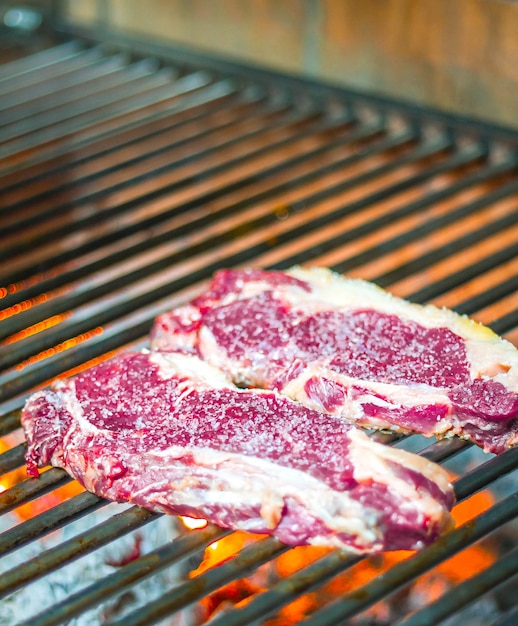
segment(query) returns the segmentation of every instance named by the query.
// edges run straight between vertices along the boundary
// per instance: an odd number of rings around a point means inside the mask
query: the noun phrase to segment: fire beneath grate
[[[98,44],[74,39],[0,65],[0,427],[1,595],[4,603],[0,624],[175,624],[296,624],[402,624],[515,623],[517,581],[518,449],[492,458],[457,440],[435,442],[377,434],[386,444],[403,446],[445,464],[456,478],[458,528],[418,554],[397,553],[366,559],[310,548],[288,549],[274,539],[231,533],[211,526],[189,530],[190,521],[166,520],[136,507],[116,512],[93,494],[83,493],[60,469],[48,468],[39,479],[26,479],[18,414],[27,394],[55,377],[72,374],[129,347],[144,345],[154,317],[193,296],[218,268],[241,266],[285,268],[297,263],[320,265],[373,281],[408,299],[448,306],[479,320],[518,343],[518,134],[267,73],[174,56],[157,49]]]

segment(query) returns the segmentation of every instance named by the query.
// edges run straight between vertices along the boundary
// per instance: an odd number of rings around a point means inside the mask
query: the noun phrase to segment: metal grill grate
[[[196,294],[217,268],[244,265],[284,268],[296,263],[318,264],[373,281],[410,300],[435,302],[472,315],[514,341],[518,341],[518,179],[517,134],[327,87],[217,64],[139,55],[122,44],[117,50],[77,39],[0,66],[0,294],[0,434],[11,446],[0,457],[2,477],[23,466],[24,443],[17,443],[19,411],[28,393],[58,375],[67,374],[131,345],[144,345],[154,317]],[[495,490],[495,506],[432,546],[315,612],[306,623],[317,625],[344,623],[459,551],[518,518],[518,491]],[[141,580],[199,551],[228,532],[211,527],[191,532],[134,561],[23,623],[38,625],[62,624]],[[268,538],[248,546],[228,562],[182,584],[120,620],[120,624],[152,624],[288,551],[278,540]],[[159,516],[134,507],[1,574],[0,594],[2,598],[124,534],[148,524]],[[213,624],[230,625],[260,623],[303,594],[316,589],[360,560],[334,551],[257,595],[243,607],[224,612]],[[0,534],[1,558],[104,506],[98,497],[84,492]],[[435,603],[402,620],[408,626],[436,623],[518,573],[518,557],[515,550]],[[518,468],[518,448],[496,457],[479,458],[455,483],[459,500],[495,484]],[[55,467],[0,492],[0,512],[6,513],[55,490],[71,480]],[[430,443],[420,454],[442,463],[469,453],[470,445],[453,440]]]

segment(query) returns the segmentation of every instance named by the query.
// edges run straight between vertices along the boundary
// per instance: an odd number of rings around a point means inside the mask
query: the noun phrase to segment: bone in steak
[[[498,453],[518,443],[518,350],[486,327],[449,310],[407,302],[366,281],[345,278],[324,268],[305,269],[293,268],[285,272],[254,270],[225,270],[217,273],[208,290],[190,303],[158,318],[152,332],[154,349],[190,352],[225,371],[235,383],[276,390],[310,408],[339,416],[364,427],[443,436],[459,435],[476,443],[487,451]]]
[[[372,442],[362,431],[333,416],[318,413],[273,391],[237,389],[219,370],[190,355],[159,353],[127,353],[116,357],[65,381],[59,381],[29,398],[21,416],[28,442],[27,459],[29,471],[37,475],[37,467],[50,463],[63,468],[89,490],[110,500],[130,502],[160,512],[205,518],[224,527],[274,535],[289,545],[308,544],[345,548],[361,554],[390,549],[415,549],[434,540],[449,525],[454,493],[443,468],[419,456]]]

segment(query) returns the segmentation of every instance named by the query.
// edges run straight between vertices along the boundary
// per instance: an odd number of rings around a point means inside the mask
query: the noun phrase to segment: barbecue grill
[[[143,347],[155,316],[195,296],[218,268],[248,266],[283,269],[298,263],[320,265],[374,282],[409,300],[447,306],[473,316],[516,343],[518,336],[518,132],[336,87],[298,79],[125,37],[107,43],[90,32],[55,28],[34,46],[17,37],[3,50],[7,61],[0,66],[0,259],[0,336],[0,434],[7,448],[0,456],[2,480],[24,466],[24,442],[20,439],[19,414],[26,396],[55,377],[70,374],[129,347]],[[479,490],[491,489],[493,505],[427,548],[315,609],[303,622],[316,626],[348,623],[374,604],[397,593],[427,572],[486,537],[513,534],[518,514],[518,448],[497,456],[475,454],[471,445],[454,439],[435,442],[377,434],[388,445],[416,446],[425,457],[462,470],[454,485],[460,502]],[[40,626],[66,623],[160,571],[202,552],[229,532],[210,526],[187,532],[42,610],[36,605],[21,622]],[[274,538],[251,543],[223,563],[177,585],[111,623],[130,625],[158,623],[234,580],[243,579],[289,550]],[[134,506],[1,573],[0,596],[5,597],[158,518]],[[253,596],[246,604],[228,608],[213,619],[217,625],[264,623],[292,602],[354,567],[361,559],[334,550]],[[490,566],[398,620],[407,626],[430,625],[460,613],[467,605],[510,584],[518,570],[518,552],[506,549]],[[81,518],[87,519],[107,503],[90,493],[80,493],[0,533],[2,559]],[[63,471],[50,467],[37,478],[21,478],[0,492],[0,510],[5,514],[53,493],[71,481]],[[511,601],[494,616],[493,623],[514,624],[518,614]]]

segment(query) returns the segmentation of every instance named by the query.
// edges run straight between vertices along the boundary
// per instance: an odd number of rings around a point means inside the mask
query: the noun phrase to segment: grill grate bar
[[[2,110],[0,121],[0,127],[15,123],[19,126],[30,119],[32,127],[37,120],[41,121],[50,116],[53,109],[60,109],[65,106],[69,107],[86,95],[98,94],[110,87],[122,84],[134,74],[139,65],[138,63],[131,67],[127,67],[127,58],[123,55],[117,55],[110,58],[99,60],[97,64],[86,66],[83,70],[74,72],[71,80],[60,79],[58,84],[49,86],[47,82],[43,85],[48,92],[47,96],[35,96],[34,89],[18,94],[18,98],[0,99],[0,110]],[[76,89],[80,85],[82,90]]]
[[[7,489],[0,493],[0,513],[3,514],[11,511],[19,506],[43,495],[55,489],[68,483],[72,480],[62,469],[56,468],[52,468],[41,473],[38,478],[30,478],[21,482],[14,486]]]
[[[40,626],[58,626],[112,596],[119,593],[127,587],[165,568],[194,553],[204,549],[207,545],[228,535],[231,532],[213,526],[209,526],[202,530],[192,531],[176,540],[139,558],[111,575],[60,602],[26,622],[22,622],[19,626],[27,625]]]
[[[3,598],[28,583],[36,580],[72,561],[92,551],[109,543],[122,535],[137,529],[157,518],[158,515],[137,507],[133,507],[121,513],[113,516],[108,520],[77,536],[43,552],[39,555],[28,560],[13,569],[3,573],[0,582],[0,598]]]
[[[501,334],[505,333],[518,326],[518,309],[516,309],[503,316],[491,323],[491,327],[496,333]]]
[[[20,444],[12,448],[0,455],[0,473],[6,473],[18,468],[25,464],[24,453],[25,449],[24,444]]]
[[[302,595],[310,592],[324,584],[340,573],[360,562],[363,558],[350,555],[343,551],[336,551],[319,559],[315,562],[276,584],[267,591],[255,596],[244,608],[236,608],[222,612],[211,621],[211,626],[249,626],[272,615],[277,611]]]
[[[61,171],[66,166],[88,162],[91,158],[108,154],[113,149],[117,148],[116,140],[123,141],[126,136],[142,132],[148,124],[156,123],[168,117],[173,113],[180,115],[196,114],[196,107],[203,106],[238,93],[236,86],[231,80],[222,80],[214,84],[209,74],[203,70],[179,78],[164,88],[155,91],[152,95],[152,99],[148,96],[142,97],[128,109],[106,116],[96,124],[84,124],[75,131],[53,141],[49,139],[41,144],[35,143],[29,152],[15,153],[10,157],[5,155],[0,166],[0,178],[11,188],[29,176],[45,178],[47,165],[51,172]],[[190,111],[193,106],[195,111]]]
[[[415,261],[410,264],[404,264],[393,270],[377,277],[377,282],[381,285],[388,285],[409,276],[417,271],[428,267],[432,264],[447,258],[460,251],[473,246],[494,235],[516,226],[518,213],[510,213],[488,225],[462,236],[458,237],[453,244],[449,244],[439,247],[428,253],[423,254]],[[510,245],[490,257],[485,257],[469,268],[463,268],[459,272],[451,274],[446,284],[442,281],[438,281],[426,291],[427,300],[433,298],[446,287],[450,288],[474,276],[515,257],[518,245]],[[440,221],[440,226],[451,223],[450,219]],[[420,294],[412,294],[414,299],[420,298]],[[452,210],[448,217],[456,213]],[[432,230],[436,224],[430,224]],[[469,206],[470,212],[473,207]]]
[[[465,474],[455,481],[455,491],[457,500],[461,501],[470,495],[488,486],[495,481],[514,470],[518,467],[518,447],[513,447],[492,458],[474,470]]]
[[[277,103],[269,101],[236,102],[232,110],[228,102],[225,108],[227,114],[220,122],[216,113],[207,112],[192,123],[190,118],[171,124],[174,135],[163,128],[158,138],[154,132],[130,143],[133,153],[128,159],[128,145],[124,145],[120,152],[122,156],[117,161],[117,151],[111,150],[109,165],[106,164],[106,159],[100,159],[100,166],[96,171],[91,163],[84,176],[76,175],[72,169],[72,180],[63,180],[55,186],[49,184],[44,192],[34,194],[5,206],[6,214],[9,210],[30,208],[36,214],[43,209],[49,217],[76,206],[80,207],[85,201],[93,201],[109,191],[114,192],[148,179],[151,171],[155,177],[203,157],[209,156],[215,152],[260,135],[271,124],[279,123],[279,129],[288,124],[291,116],[300,118],[300,113],[296,113],[287,103]],[[130,180],[118,180],[110,185],[111,175],[139,164],[142,172],[137,170]],[[152,158],[170,153],[169,161],[155,165]],[[59,200],[60,196],[65,197],[65,202],[60,203],[58,207],[51,207],[49,202],[41,202],[50,199]],[[71,201],[67,192],[78,187],[82,190],[84,184],[85,192],[76,194]],[[224,140],[215,145],[210,140],[212,135],[223,135]],[[234,113],[240,117],[239,123],[227,113]],[[192,143],[192,152],[180,151],[180,148],[189,148]],[[26,220],[18,222],[20,227],[25,226]],[[147,161],[151,165],[145,171]],[[63,168],[58,174],[63,174]]]
[[[297,597],[318,588],[334,576],[353,566],[364,558],[356,557],[339,552],[335,552],[321,558],[313,564],[307,566],[271,587],[268,591],[256,595],[246,606],[225,611],[210,623],[216,626],[248,626],[260,618],[264,619],[288,604]],[[469,444],[459,441],[442,440],[436,442],[420,453],[427,458],[437,461],[446,459],[466,448]],[[498,472],[491,471],[490,482],[499,476]],[[485,478],[483,469],[480,476],[477,469],[478,480],[482,482]],[[513,458],[514,464],[511,468],[503,471],[511,471],[517,466],[517,459]],[[472,494],[466,492],[464,496],[459,495],[459,500]]]
[[[200,71],[179,78],[174,84],[178,95],[165,101],[157,112],[142,111],[142,117],[113,129],[83,137],[74,137],[73,154],[70,154],[70,141],[64,142],[55,147],[50,154],[44,154],[45,160],[43,164],[32,154],[30,159],[20,164],[15,171],[8,169],[6,174],[2,169],[0,163],[0,180],[6,193],[23,189],[27,183],[48,183],[48,179],[52,180],[56,179],[57,189],[62,189],[63,182],[59,177],[96,161],[103,160],[108,163],[107,156],[135,146],[140,142],[160,136],[162,132],[181,128],[186,124],[204,120],[208,117],[235,108],[235,114],[239,115],[239,105],[245,109],[265,98],[259,92],[249,93],[239,91],[230,79],[214,82],[206,72]],[[62,158],[67,155],[66,163]]]
[[[135,292],[128,303],[128,293],[124,294],[123,302],[111,299],[109,311],[105,309],[105,303],[100,304],[101,317],[96,317],[96,311],[90,308],[85,310],[81,317],[76,313],[69,323],[63,323],[58,330],[43,336],[48,340],[49,334],[52,339],[51,343],[92,328],[92,324],[103,322],[128,312],[130,305],[134,309],[149,303],[155,299],[166,296],[177,289],[187,285],[185,279],[178,279],[171,283],[157,287],[154,291],[149,289],[149,283],[145,283],[145,293]],[[247,247],[244,255],[240,250],[232,255],[208,266],[204,264],[199,273],[191,272],[189,282],[207,278],[217,269],[226,265],[231,265],[237,262],[243,262],[260,252],[264,245],[260,243],[255,247]],[[18,375],[11,373],[1,378],[5,385],[4,389],[0,392],[1,399],[6,399],[23,391],[13,379]],[[135,339],[146,333],[141,326],[130,331],[129,341]],[[304,224],[287,233],[290,239],[294,233],[298,234],[306,228]],[[24,376],[27,381],[29,374],[26,369]],[[152,321],[153,315],[148,320],[148,328]],[[321,216],[311,223],[323,219]],[[247,242],[243,240],[243,247],[247,246]],[[35,380],[42,383],[41,379]],[[142,334],[136,334],[137,330]],[[45,380],[49,375],[45,374]],[[38,344],[36,349],[42,345]]]
[[[426,626],[439,624],[443,620],[476,600],[502,583],[507,581],[514,575],[518,573],[518,549],[514,548],[509,554],[505,555],[494,564],[476,576],[470,578],[445,594],[438,600],[419,610],[410,617],[399,623],[399,626]]]
[[[89,129],[98,129],[99,125],[116,120],[124,116],[154,104],[158,101],[170,99],[176,95],[174,76],[171,71],[166,69],[161,71],[148,79],[146,83],[146,89],[141,88],[139,92],[134,95],[128,94],[126,98],[120,101],[115,101],[102,109],[89,111],[80,117],[63,121],[20,138],[6,143],[0,147],[0,158],[6,158],[35,149],[43,144],[53,144],[79,132]]]
[[[457,307],[459,313],[463,313],[470,315],[493,302],[518,291],[518,276],[515,274],[502,283],[494,285],[491,289],[486,290],[463,303],[462,306]],[[509,248],[502,253],[502,260],[497,254],[493,260],[498,263],[507,258],[516,260],[518,256],[518,245]],[[488,269],[484,263],[477,264],[479,270],[479,274]],[[510,251],[509,255],[506,254]]]
[[[40,111],[45,107],[50,108],[55,102],[57,92],[63,97],[67,91],[72,90],[86,81],[107,76],[112,72],[119,70],[128,64],[129,60],[126,54],[116,54],[112,56],[96,58],[96,55],[92,55],[92,61],[85,63],[84,67],[76,70],[68,75],[63,75],[25,90],[21,89],[17,92],[0,96],[0,111],[2,111],[2,124],[7,123],[6,116],[19,113],[10,119],[16,121],[25,115],[30,115],[34,111]],[[60,97],[58,102],[63,102]]]
[[[213,106],[194,116],[171,116],[169,125],[162,123],[159,129],[122,142],[118,150],[114,145],[111,150],[105,150],[88,158],[80,159],[75,163],[60,166],[56,171],[56,176],[49,178],[50,171],[38,187],[34,184],[38,178],[32,180],[30,189],[16,184],[14,200],[9,203],[9,195],[5,196],[5,212],[31,208],[35,214],[44,208],[46,216],[52,215],[80,203],[97,197],[91,185],[85,187],[86,193],[77,194],[77,188],[81,189],[83,185],[98,182],[96,192],[112,190],[125,187],[100,186],[103,180],[123,169],[145,162],[154,157],[171,152],[176,166],[190,161],[176,157],[173,151],[215,134],[221,134],[225,129],[237,134],[233,129],[236,125],[235,117],[239,116],[240,124],[254,120],[267,119],[282,112],[287,106],[267,104],[256,99],[235,99],[234,102],[226,101],[219,106]],[[62,194],[66,199],[66,193],[76,189],[73,202],[68,201],[60,205],[58,210],[40,203],[53,198],[55,203]],[[152,167],[153,174],[162,173]],[[131,185],[136,182],[132,177]],[[24,194],[20,199],[20,191]]]
[[[423,549],[413,557],[399,563],[386,572],[383,576],[378,578],[362,587],[362,593],[358,594],[354,592],[346,594],[326,607],[317,611],[308,619],[301,622],[309,626],[333,626],[370,606],[387,595],[396,591],[413,580],[427,570],[452,556],[464,548],[472,544],[512,520],[518,513],[518,492],[496,504],[473,520],[467,522],[445,536],[435,544]]]
[[[38,112],[21,120],[0,128],[0,143],[4,143],[21,138],[26,135],[31,135],[54,126],[58,123],[62,123],[111,105],[117,104],[136,92],[149,90],[171,79],[171,72],[167,70],[155,71],[154,66],[145,60],[136,63],[112,77],[108,85],[101,85],[98,91],[94,90],[86,93],[76,104],[72,103],[61,106],[57,106],[47,111]]]
[[[2,415],[0,415],[0,437],[4,437],[6,435],[10,433],[20,426],[20,413],[18,407],[9,412]],[[3,455],[0,455],[0,467],[2,466],[3,460],[2,462]],[[0,468],[0,473],[3,473],[1,469]]]
[[[233,609],[221,615],[221,624],[227,624],[248,626],[257,617],[264,618],[302,594],[322,585],[329,578],[354,565],[361,558],[330,553],[317,562],[292,575],[286,581],[282,581],[266,592],[259,594],[242,609]],[[454,539],[450,539],[451,533],[432,546],[431,554],[435,560],[431,562],[420,560],[411,570],[416,577],[436,564],[452,555],[454,550],[461,550],[508,521],[515,515],[518,504],[518,493],[490,509],[491,517],[480,522],[481,518],[477,518],[478,525],[472,534],[465,530],[471,528],[472,521],[456,530]],[[234,572],[230,564],[229,569],[230,579],[220,579],[219,575],[221,566],[217,570],[210,570],[205,574],[170,591],[160,599],[143,607],[130,616],[128,624],[141,624],[144,615],[149,615],[149,619],[162,618],[192,602],[191,593],[200,593],[199,579],[203,579],[203,589],[207,593],[241,576],[241,571]],[[475,489],[485,486],[493,480],[516,468],[518,459],[514,449],[501,455],[507,458],[498,457],[474,470],[468,483]],[[464,486],[465,482],[460,484],[458,496],[459,501],[471,494]],[[248,562],[255,569],[263,562],[254,555]],[[264,540],[275,545],[277,540],[269,539]],[[457,448],[455,444],[450,451],[454,454]],[[215,581],[215,587],[211,583],[204,580]],[[495,464],[503,471],[495,470]],[[236,559],[244,553],[243,549]],[[419,552],[413,559],[419,558]]]
[[[389,224],[401,219],[429,208],[463,191],[480,183],[510,172],[514,169],[515,165],[506,163],[488,167],[459,179],[444,189],[433,191],[412,202],[404,203],[401,207],[397,207],[379,216],[374,216],[369,220],[353,228],[347,229],[331,238],[327,239],[311,251],[303,251],[283,260],[283,266],[287,267],[291,265],[306,262],[321,253],[321,249],[328,251],[358,239],[370,233],[378,231],[382,232]],[[435,219],[429,217],[423,225],[416,225],[411,229],[377,246],[373,246],[355,255],[348,256],[345,260],[333,265],[335,271],[345,273],[373,258],[383,253],[391,244],[395,248],[403,245],[421,233],[426,234],[428,228],[432,231],[436,228],[483,208],[489,204],[516,191],[518,187],[516,183],[511,183],[504,188],[499,188],[493,192],[488,192],[482,199],[467,204],[456,212],[452,211],[452,217],[448,214]],[[362,199],[353,208],[365,208]],[[465,161],[471,160],[468,154]],[[478,157],[474,154],[473,159]]]
[[[65,501],[45,512],[27,520],[0,534],[0,555],[5,555],[31,542],[44,536],[50,532],[58,529],[108,504],[108,502],[88,492],[84,492]]]
[[[160,224],[181,236],[187,232],[185,224],[196,223],[196,230],[211,218],[211,211],[203,210],[203,206],[219,198],[259,181],[266,180],[278,171],[279,166],[275,165],[241,177],[236,180],[180,204],[175,204],[170,208],[166,206],[163,212],[140,219],[136,225],[132,223],[119,225],[117,241],[132,236],[142,230],[153,228]],[[266,189],[246,199],[223,206],[214,212],[218,218],[232,215],[246,208],[251,204],[272,197],[277,193],[291,189],[308,181],[314,180],[318,176],[334,171],[334,166],[330,165],[313,173],[308,173]],[[54,256],[50,254],[44,259],[44,268],[55,267],[70,259],[89,252],[93,244],[89,243],[77,246],[74,250]],[[140,207],[142,201],[149,202],[162,197],[175,190],[167,187],[150,196],[135,199],[113,208],[116,213]],[[373,155],[407,142],[410,139],[406,136],[383,141],[373,147],[369,154]],[[42,267],[29,265],[3,278],[7,282],[17,282],[17,277],[26,276]],[[368,127],[352,133],[351,141],[366,139],[377,132],[376,128]],[[364,155],[351,155],[337,162],[336,167],[346,166],[361,161]],[[95,248],[112,243],[113,235],[106,235],[95,238]],[[301,163],[312,156],[311,152],[307,155],[302,156],[284,163],[288,169]],[[192,221],[186,220],[185,215],[190,210],[196,210]],[[183,215],[183,222],[175,222],[169,226],[168,221]],[[313,136],[311,131],[308,135],[301,135],[301,139]],[[347,145],[349,139],[345,136],[343,145]],[[313,197],[307,201],[318,199]],[[318,132],[323,129],[314,129]]]
[[[47,230],[41,229],[37,236],[32,236],[30,241],[24,243],[23,240],[1,253],[3,258],[7,255],[16,255],[31,249],[31,242],[36,246],[46,243],[49,237],[60,237],[121,214],[144,203],[159,198],[165,194],[175,192],[194,182],[193,175],[176,181],[115,206],[109,206],[97,214],[81,217],[64,226]],[[304,129],[305,125],[316,121],[317,115],[310,113],[290,112],[286,118],[269,125],[268,131],[280,131],[286,129],[303,127],[297,134],[279,139],[268,145],[263,145],[259,148],[207,168],[205,172],[207,176],[215,176],[242,163],[243,158],[255,158],[306,137],[308,133],[313,134],[314,128]],[[232,140],[219,146],[206,150],[204,154],[187,156],[182,162],[167,164],[158,169],[153,170],[155,175],[174,170],[177,166],[194,161],[200,156],[211,156],[216,157],[219,150],[235,144]],[[32,216],[3,228],[4,238],[10,233],[28,227],[32,226]],[[235,143],[245,142],[249,138],[263,136],[266,129],[262,127],[236,138]],[[76,206],[72,204],[55,207],[52,211],[47,211],[47,216]],[[122,182],[118,186],[109,190],[113,193],[128,186],[128,182]],[[105,192],[101,191],[91,195],[87,200],[91,201],[103,196]],[[113,240],[114,234],[99,238],[109,242]],[[136,226],[125,228],[123,233],[134,232]],[[142,177],[144,181],[149,177],[149,173],[145,173]]]
[[[90,262],[86,260],[71,269],[63,268],[57,276],[42,280],[11,295],[7,295],[2,301],[4,309],[24,300],[62,287],[88,275],[132,257],[153,247],[169,241],[173,236],[180,237],[209,224],[214,220],[229,217],[241,210],[246,209],[248,205],[269,199],[282,192],[314,180],[342,166],[357,161],[356,155],[352,155],[300,175],[293,174],[286,181],[251,195],[247,195],[246,200],[235,203],[226,204],[221,208],[209,210],[204,207],[210,198],[195,200],[202,206],[198,212],[189,212],[189,219],[166,221],[158,233],[145,237],[140,237],[135,240],[135,236],[122,239],[115,248],[109,247],[105,254],[95,256]],[[343,138],[295,156],[282,166],[286,169],[304,163],[310,159],[325,155],[327,150],[340,147],[356,141],[365,140],[374,136],[381,130],[378,125],[354,129]],[[278,165],[258,171],[245,182],[250,185],[254,179],[266,179],[278,171]],[[40,307],[33,318],[28,317],[28,312],[23,314],[26,326],[41,318],[51,316]],[[73,295],[79,295],[85,288],[85,284],[78,284]],[[7,333],[1,329],[0,334],[2,338],[12,333],[12,329]],[[11,275],[5,282],[16,282],[16,276]],[[74,306],[69,299],[65,307]],[[91,289],[92,285],[88,283],[87,290]]]
[[[190,581],[172,589],[157,600],[148,604],[124,617],[121,621],[113,622],[113,626],[148,626],[150,620],[155,621],[185,607],[226,583],[249,574],[259,566],[282,554],[290,549],[275,538],[267,538],[245,547],[231,560],[221,564],[216,568],[209,570]]]
[[[69,41],[60,45],[49,48],[27,56],[24,56],[14,60],[0,65],[0,80],[10,80],[18,75],[33,72],[38,72],[44,67],[61,61],[71,56],[75,55],[83,49],[83,45],[78,41]]]
[[[155,165],[151,159],[148,167],[145,159],[137,159],[143,162],[140,168],[144,172],[137,172],[129,180],[119,180],[105,189],[100,184],[99,189],[95,189],[74,201],[62,204],[52,209],[44,205],[43,208],[49,216],[81,206],[86,202],[96,201],[107,196],[107,207],[97,216],[67,222],[64,227],[56,229],[40,229],[53,236],[64,235],[112,216],[139,205],[142,201],[148,201],[163,194],[156,191],[151,195],[145,193],[140,197],[133,198],[119,206],[110,206],[110,195],[130,187],[136,187],[137,194],[142,183],[148,180],[151,172],[156,177],[171,173],[185,165],[192,164],[200,159],[210,159],[219,160],[219,152],[242,144],[246,144],[250,139],[259,138],[267,131],[271,133],[278,131],[281,137],[268,149],[273,150],[292,142],[309,137],[317,131],[311,125],[315,120],[315,116],[310,113],[298,113],[288,110],[283,106],[272,106],[251,114],[251,129],[247,128],[247,117],[244,120],[242,132],[231,138],[212,146],[189,146],[190,142],[195,142],[198,137],[188,137],[185,142],[178,142],[179,147],[185,143],[190,149],[186,154],[175,157],[174,152],[171,160]],[[170,193],[194,182],[195,178],[191,173],[165,186]],[[214,165],[216,174],[239,163],[238,158],[233,158],[230,163]],[[31,219],[26,218],[10,225],[18,229],[31,227]],[[264,154],[268,147],[264,144],[261,148],[245,155],[252,157]],[[301,130],[288,138],[283,137],[292,129],[297,131],[300,125]],[[35,238],[37,243],[44,237]],[[203,137],[208,137],[209,133],[205,132]],[[163,152],[169,152],[168,145]],[[21,249],[14,247],[14,253]],[[239,128],[239,124],[234,123],[234,127]],[[161,161],[165,161],[166,153]],[[50,220],[50,226],[55,225]],[[307,124],[310,128],[304,128]]]
[[[39,334],[34,337],[30,337],[14,345],[1,361],[2,367],[7,367],[71,337],[87,331],[96,325],[102,325],[128,312],[129,309],[147,305],[153,301],[170,293],[173,287],[169,284],[162,285],[154,289],[150,288],[147,279],[143,285],[144,293],[141,288],[133,292],[130,302],[127,291],[111,299],[111,305],[107,308],[104,302],[100,302],[94,309],[90,308],[84,310],[81,315],[77,309],[73,315],[59,325]],[[234,259],[228,257],[216,262],[218,268],[223,266],[246,261],[256,252],[255,248],[249,248],[234,253]],[[147,266],[147,272],[151,272],[182,258],[186,252],[178,252],[164,260],[160,260]],[[300,229],[306,230],[306,224],[283,235],[292,239],[293,233]],[[208,247],[208,241],[198,245],[201,252]],[[212,236],[210,242],[211,246],[220,242],[217,237]],[[191,244],[190,253],[198,252]],[[229,238],[226,232],[223,236],[223,242]],[[11,325],[7,322],[5,328],[11,330]],[[203,277],[208,277],[212,271],[208,275],[205,268]],[[276,217],[267,216],[269,222]],[[321,215],[318,221],[324,219]],[[257,247],[265,245],[259,243]]]
[[[18,140],[23,141],[23,135],[29,135],[29,142],[31,137],[37,136],[41,132],[51,132],[56,137],[54,128],[71,123],[76,124],[78,118],[96,115],[98,110],[113,107],[120,107],[127,97],[132,97],[136,93],[144,93],[171,82],[175,76],[169,68],[156,71],[156,67],[147,60],[142,60],[128,67],[115,79],[113,88],[107,88],[99,93],[87,94],[74,106],[61,107],[45,112],[38,113],[20,122],[16,122],[5,128],[0,128],[0,143],[6,143]]]
[[[68,54],[64,54],[62,57],[27,70],[11,76],[5,76],[0,79],[2,90],[2,95],[6,95],[10,92],[21,90],[25,90],[64,74],[75,71],[81,68],[86,64],[91,62],[95,58],[99,58],[101,54],[100,48],[96,48],[86,49],[79,44],[76,46],[71,46]]]

